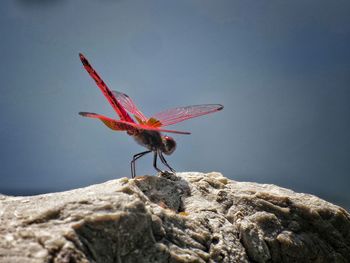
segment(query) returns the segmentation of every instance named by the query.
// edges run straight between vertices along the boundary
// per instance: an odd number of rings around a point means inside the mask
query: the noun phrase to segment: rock
[[[177,176],[166,174],[155,176],[144,176],[133,179],[125,178],[70,191],[27,197],[16,197],[0,195],[0,262],[18,262],[25,263],[54,262],[181,262],[350,262],[350,215],[343,209],[311,195],[298,193],[272,185],[232,181],[217,173],[178,173]]]

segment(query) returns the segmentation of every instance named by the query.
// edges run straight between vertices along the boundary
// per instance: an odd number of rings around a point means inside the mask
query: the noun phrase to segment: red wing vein
[[[112,92],[115,97],[122,106],[129,112],[134,115],[143,122],[147,122],[147,117],[138,109],[136,105],[128,95],[114,90]]]
[[[183,107],[179,107],[166,110],[156,114],[151,118],[153,118],[161,122],[161,126],[166,126],[181,122],[188,119],[215,112],[219,111],[223,109],[223,106],[219,104],[205,104],[201,105],[195,105]]]

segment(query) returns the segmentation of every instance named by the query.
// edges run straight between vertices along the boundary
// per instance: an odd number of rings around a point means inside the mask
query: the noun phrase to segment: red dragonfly
[[[219,104],[207,104],[173,108],[161,112],[154,115],[148,119],[137,107],[128,95],[117,91],[111,91],[90,64],[83,54],[79,54],[82,64],[89,74],[94,80],[117,114],[120,119],[118,120],[94,113],[86,112],[78,112],[81,116],[100,119],[106,126],[113,130],[120,131],[126,131],[128,135],[133,136],[136,142],[148,149],[133,156],[131,163],[131,170],[132,178],[136,176],[135,167],[135,161],[146,154],[154,152],[153,167],[159,172],[164,172],[157,167],[157,159],[158,155],[164,165],[174,173],[176,172],[166,161],[163,154],[168,155],[172,154],[176,148],[176,141],[171,137],[166,135],[162,135],[161,132],[183,134],[191,134],[187,132],[163,129],[163,127],[170,125],[192,118],[222,110],[223,106]],[[131,118],[128,112],[134,116],[135,120]]]

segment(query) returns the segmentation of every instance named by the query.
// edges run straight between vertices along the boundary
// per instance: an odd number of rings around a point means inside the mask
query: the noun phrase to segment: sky
[[[3,0],[0,10],[0,76],[2,81],[0,97],[0,194],[26,195],[67,190],[130,175],[130,161],[133,155],[145,150],[124,133],[112,131],[96,120],[82,118],[77,112],[90,111],[116,118],[115,113],[81,65],[78,55],[82,51],[110,88],[127,93],[147,116],[172,107],[208,103],[219,103],[225,106],[223,111],[177,124],[168,128],[189,131],[192,135],[173,135],[177,143],[177,150],[166,160],[178,171],[220,172],[225,176],[234,180],[274,184],[300,192],[310,193],[349,209],[350,205],[350,61],[350,1],[242,1],[181,0],[177,1],[93,0]],[[137,175],[155,175],[150,154],[137,161]]]

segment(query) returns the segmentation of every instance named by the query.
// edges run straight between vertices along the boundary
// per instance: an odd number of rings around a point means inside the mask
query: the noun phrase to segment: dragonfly
[[[196,105],[167,109],[148,118],[141,112],[131,98],[122,92],[110,90],[106,84],[94,69],[84,55],[80,53],[79,56],[82,63],[87,72],[96,83],[120,119],[115,119],[91,112],[79,112],[80,116],[98,119],[104,123],[107,127],[115,131],[124,131],[129,135],[133,137],[137,143],[146,148],[148,150],[133,155],[131,162],[131,175],[134,179],[136,175],[135,161],[149,153],[153,152],[153,166],[158,172],[163,173],[170,172],[159,169],[157,165],[157,160],[158,156],[161,161],[172,173],[176,172],[167,162],[164,155],[171,155],[176,149],[176,141],[171,137],[161,133],[170,133],[187,135],[191,132],[164,129],[164,127],[181,122],[185,120],[219,111],[223,109],[223,105],[219,104],[208,104]],[[134,117],[133,119],[130,115]]]

